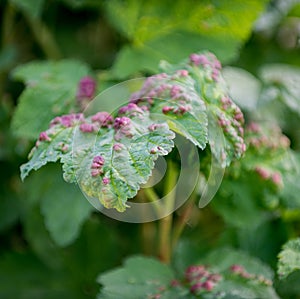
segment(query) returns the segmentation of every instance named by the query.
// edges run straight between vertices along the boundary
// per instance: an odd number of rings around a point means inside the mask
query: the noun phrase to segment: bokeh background
[[[60,61],[70,59],[85,63],[96,75],[98,92],[124,80],[150,75],[158,71],[159,62],[164,59],[174,64],[194,52],[209,50],[215,53],[225,67],[224,73],[234,97],[245,113],[247,119],[275,123],[291,141],[291,147],[283,153],[292,153],[295,168],[300,164],[299,153],[300,145],[300,0],[207,0],[203,1],[181,0],[150,1],[130,0],[0,0],[0,168],[0,298],[45,298],[95,298],[100,286],[96,282],[97,275],[120,264],[124,257],[136,253],[152,253],[151,245],[140,238],[143,233],[142,226],[115,221],[97,212],[82,195],[76,186],[69,185],[63,181],[59,164],[49,165],[33,174],[23,183],[19,175],[19,166],[26,161],[28,153],[38,135],[24,120],[35,123],[47,108],[48,94],[31,102],[33,114],[28,114],[30,103],[23,92],[25,85],[12,75],[16,67],[32,61]],[[252,150],[244,165],[266,164],[269,168],[280,170],[283,188],[269,185],[246,167],[247,171],[240,174],[241,166],[232,166],[212,204],[195,212],[175,253],[174,263],[180,263],[180,259],[190,260],[193,250],[199,255],[211,249],[225,245],[244,250],[275,268],[277,255],[283,243],[300,233],[300,187],[297,182],[297,169],[287,171],[278,161],[282,160],[282,152],[274,154]],[[282,298],[296,298],[300,292],[299,286],[295,283],[288,286],[277,286]],[[267,136],[276,145],[279,141],[277,133],[270,130]],[[254,160],[260,153],[262,161]],[[19,106],[21,100],[28,105]]]

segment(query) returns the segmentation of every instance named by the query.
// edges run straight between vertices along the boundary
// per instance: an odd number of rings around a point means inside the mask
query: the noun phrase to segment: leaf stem
[[[169,215],[161,219],[159,223],[159,236],[158,243],[159,241],[158,255],[162,262],[169,263],[171,259],[171,252],[172,248],[171,243],[171,234],[173,218],[173,213],[170,213]],[[165,187],[166,200],[167,199],[164,207],[165,211],[171,211],[175,201],[176,195],[176,189],[175,187],[177,179],[177,170],[173,162],[170,159],[168,162],[168,169]]]

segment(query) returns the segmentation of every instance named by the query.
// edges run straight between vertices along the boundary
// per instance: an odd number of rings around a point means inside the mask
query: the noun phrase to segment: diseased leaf
[[[125,261],[124,266],[118,269],[113,270],[103,274],[98,277],[97,281],[103,285],[103,288],[98,296],[99,299],[113,299],[118,298],[131,299],[148,298],[156,298],[154,297],[150,297],[160,292],[160,288],[168,286],[174,277],[172,270],[167,266],[152,258],[140,257],[131,257]]]
[[[125,211],[127,199],[134,197],[142,184],[146,183],[154,166],[154,161],[160,156],[166,155],[172,150],[175,135],[171,130],[184,136],[200,148],[204,149],[209,141],[214,156],[223,168],[235,158],[239,158],[245,150],[245,145],[243,139],[243,116],[240,110],[227,95],[226,87],[220,73],[221,65],[212,53],[192,54],[188,60],[174,66],[165,63],[161,64],[168,73],[164,73],[149,77],[139,91],[133,94],[128,105],[121,107],[116,115],[115,119],[106,112],[100,112],[86,119],[82,114],[73,114],[56,117],[50,124],[50,128],[46,131],[41,133],[35,147],[29,155],[29,162],[21,166],[21,179],[25,178],[31,170],[36,170],[49,162],[59,161],[63,164],[64,178],[67,182],[77,182],[85,194],[92,199],[98,199],[107,208],[114,208],[120,211]],[[23,73],[19,76],[26,77]]]
[[[279,278],[283,279],[287,277],[289,275],[298,270],[300,270],[300,239],[294,239],[289,241],[283,246],[283,250],[278,255],[279,259],[278,264],[278,268],[277,273],[278,271]]]
[[[33,139],[42,131],[46,129],[48,124],[55,116],[67,113],[76,109],[76,95],[78,83],[80,79],[89,73],[89,69],[85,64],[71,60],[64,60],[57,62],[31,62],[16,68],[12,73],[13,78],[21,81],[25,83],[26,87],[19,99],[20,102],[16,109],[12,122],[12,129],[17,136]],[[34,105],[35,109],[31,109]]]
[[[246,148],[243,139],[243,130],[242,125],[244,121],[242,112],[234,102],[229,98],[227,88],[220,72],[221,65],[214,55],[210,53],[191,54],[189,59],[177,65],[171,65],[165,62],[161,62],[161,67],[167,74],[156,75],[148,78],[139,92],[133,95],[131,101],[147,105],[152,113],[156,115],[165,115],[174,131],[183,135],[190,140],[196,145],[203,149],[208,141],[214,155],[223,167],[230,164],[233,159],[241,157]]]
[[[242,252],[231,250],[217,250],[206,258],[203,263],[190,265],[181,273],[176,277],[168,266],[152,258],[140,257],[131,257],[125,261],[124,266],[100,275],[97,280],[103,286],[97,298],[102,299],[126,298],[131,299],[146,298],[153,299],[157,298],[168,299],[192,299],[196,298],[211,299],[215,298],[258,299],[279,299],[275,291],[272,286],[272,271],[265,265],[256,259]]]
[[[172,129],[176,132],[184,136],[202,149],[206,147],[208,131],[207,130],[207,122],[206,107],[204,102],[195,89],[195,81],[189,76],[187,71],[182,70],[169,75],[165,74],[156,75],[148,78],[139,92],[133,94],[131,101],[140,105],[147,105],[154,116],[167,120]]]
[[[125,209],[127,199],[135,196],[141,184],[146,182],[154,166],[154,162],[159,156],[168,154],[173,146],[174,133],[168,129],[167,124],[157,124],[150,120],[148,111],[144,110],[133,104],[123,107],[123,115],[114,119],[107,113],[101,112],[89,118],[85,119],[82,114],[74,114],[58,117],[52,121],[49,130],[40,134],[39,141],[30,154],[30,161],[21,166],[21,178],[25,178],[31,170],[36,170],[49,162],[54,162],[59,160],[63,163],[64,177],[67,182],[77,182],[85,193],[89,196],[98,198],[103,205],[108,208],[115,208],[121,212]]]

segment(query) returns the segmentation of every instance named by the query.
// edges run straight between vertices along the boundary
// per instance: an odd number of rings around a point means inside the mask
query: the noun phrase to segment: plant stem
[[[155,245],[154,247],[155,242],[156,232],[156,226],[154,222],[148,222],[146,223],[142,223],[141,228],[142,247],[144,255],[154,255],[155,251]]]
[[[161,219],[159,223],[159,238],[158,243],[159,241],[158,255],[162,262],[169,263],[171,259],[171,248],[172,250],[171,241],[171,234],[173,215],[171,212],[169,215]],[[171,211],[175,201],[176,191],[175,185],[177,180],[177,172],[175,166],[170,159],[168,162],[168,169],[165,187],[165,192],[167,199],[164,208],[167,211]]]
[[[36,40],[40,46],[47,57],[48,59],[52,59],[56,60],[62,58],[62,55],[58,46],[50,30],[49,29],[40,19],[32,17],[27,14],[26,13],[26,18],[29,24],[34,35]]]
[[[188,201],[183,208],[183,212],[182,213],[179,217],[173,230],[172,243],[172,249],[174,249],[177,244],[178,240],[182,233],[186,224],[190,218],[191,215],[194,207],[194,199],[192,196]]]

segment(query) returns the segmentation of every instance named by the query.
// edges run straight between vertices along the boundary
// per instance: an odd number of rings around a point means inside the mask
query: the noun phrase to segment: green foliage
[[[138,298],[183,299],[227,299],[272,298],[293,299],[300,297],[300,270],[298,266],[299,241],[291,239],[299,235],[300,203],[299,176],[300,172],[299,97],[299,1],[276,0],[269,3],[266,13],[261,14],[267,1],[216,0],[190,1],[88,0],[9,0],[0,2],[1,36],[0,63],[0,163],[1,170],[0,213],[0,298],[96,298],[99,287],[96,283],[97,274],[103,287],[97,297],[104,298],[132,298],[137,291],[141,294]],[[161,245],[162,228],[166,222],[137,225],[117,222],[92,212],[91,206],[76,186],[64,183],[59,164],[49,163],[22,183],[19,178],[19,165],[26,161],[26,154],[41,131],[48,130],[39,139],[31,161],[33,169],[42,166],[40,159],[63,162],[64,179],[91,190],[90,179],[100,184],[110,179],[92,165],[94,155],[106,154],[107,169],[111,168],[109,149],[117,143],[128,146],[123,137],[117,141],[107,133],[109,147],[99,143],[106,128],[91,132],[81,132],[80,126],[65,128],[47,141],[49,123],[54,117],[83,110],[77,95],[79,79],[91,73],[94,69],[92,76],[97,79],[97,89],[102,91],[128,77],[143,76],[164,71],[167,77],[154,82],[153,89],[163,84],[179,86],[192,102],[192,109],[183,113],[161,113],[165,105],[178,110],[179,105],[170,95],[170,86],[165,90],[164,101],[158,96],[151,101],[139,101],[138,108],[146,105],[150,112],[149,125],[166,123],[173,132],[185,136],[198,147],[201,164],[200,181],[191,199],[166,219],[173,228],[163,239],[165,246],[171,240],[175,270],[151,258],[125,258],[133,254],[157,255]],[[234,153],[235,144],[227,132],[239,132],[236,126],[221,127],[218,117],[221,113],[233,125],[234,116],[229,109],[223,109],[219,99],[227,93],[228,84],[231,98],[242,108],[246,123],[245,140],[247,151],[240,161],[233,161],[241,152]],[[227,168],[221,185],[212,204],[200,210],[191,202],[200,193],[212,154]],[[213,65],[200,65],[201,72],[188,61],[177,64],[183,57],[203,49],[209,50],[229,66],[224,69],[217,82],[213,78]],[[186,267],[203,265],[207,275],[218,274],[222,277],[210,292],[201,288],[191,293],[192,282],[186,279]],[[124,99],[143,79],[126,82],[100,96],[106,111],[114,110],[119,95]],[[149,139],[162,141],[152,132],[125,153],[136,154],[131,151]],[[145,180],[158,154],[152,151],[146,173],[139,173]],[[168,156],[174,168],[179,165],[175,151]],[[187,243],[184,250],[181,242],[175,244],[186,223],[183,238]],[[163,194],[164,182],[159,182],[154,188],[158,195]],[[149,189],[142,189],[137,200],[143,200]],[[230,268],[236,263],[243,268],[234,273]],[[178,77],[180,70],[188,70],[188,77]],[[273,277],[272,269],[278,264],[278,277]],[[174,134],[165,126],[158,128],[165,133]],[[228,154],[226,162],[222,161],[222,148]],[[118,167],[124,176],[128,174],[119,162]],[[99,171],[99,176],[91,178],[92,170]],[[118,266],[124,257],[127,261],[123,267]],[[71,159],[70,148],[78,155]],[[95,124],[87,117],[84,124]],[[117,136],[110,122],[111,135]],[[61,61],[49,61],[54,58],[67,58]],[[155,288],[156,276],[161,289]],[[189,175],[186,179],[187,187],[192,179]],[[141,159],[150,157],[146,154],[137,156]],[[163,59],[175,64],[159,63]],[[210,144],[211,150],[200,150]],[[181,98],[186,107],[189,100]],[[146,127],[137,121],[137,127]],[[151,293],[142,294],[143,288]],[[121,190],[126,189],[126,179]],[[88,63],[89,67],[78,60]]]
[[[203,261],[207,266],[201,266],[197,269],[197,265],[189,267],[177,277],[169,267],[152,258],[140,257],[131,257],[125,261],[124,266],[100,275],[98,278],[98,282],[103,285],[98,298],[105,299],[119,298],[119,297],[132,299],[139,298],[163,298],[167,299],[176,298],[202,298],[206,299],[213,298],[219,298],[254,299],[258,298],[265,299],[275,299],[279,298],[273,288],[272,283],[273,274],[271,269],[258,260],[243,253],[229,249],[223,249],[210,253]],[[212,288],[205,290],[205,281],[212,279]],[[201,283],[204,285],[201,291]],[[197,275],[196,271],[200,271]]]
[[[279,278],[283,279],[285,278],[292,273],[298,270],[300,270],[300,240],[298,239],[292,239],[294,240],[290,240],[285,244],[284,245],[282,250],[279,254],[278,268],[278,272]]]
[[[218,60],[210,53],[191,55],[190,60],[183,62],[178,70],[165,63],[165,67],[174,71],[168,75],[163,73],[148,78],[140,90],[132,95],[131,103],[119,109],[115,119],[106,112],[100,112],[85,119],[82,114],[71,114],[55,118],[51,123],[48,130],[40,134],[39,139],[29,155],[29,162],[21,166],[21,179],[25,178],[31,170],[36,170],[49,162],[59,161],[63,164],[64,178],[67,182],[78,182],[83,191],[90,197],[97,198],[107,208],[114,208],[120,211],[125,211],[127,199],[134,197],[142,184],[146,183],[154,166],[154,161],[160,156],[168,154],[172,150],[174,134],[169,129],[168,122],[172,130],[183,135],[203,150],[206,146],[208,133],[212,151],[222,166],[228,165],[234,158],[239,158],[245,150],[242,127],[243,116],[240,110],[228,97],[219,71],[221,66]],[[14,75],[25,79],[27,72],[22,69]],[[218,142],[220,131],[224,134],[225,145]],[[158,119],[160,123],[155,123],[151,118]]]
[[[98,298],[108,299],[119,298],[130,299],[141,298],[155,295],[161,287],[166,287],[174,277],[174,275],[169,267],[152,258],[140,257],[132,257],[127,259],[122,268],[110,271],[99,276],[97,280],[100,283],[104,286]]]
[[[236,57],[239,47],[249,36],[253,22],[263,9],[266,1],[203,1],[199,2],[178,0],[174,1],[143,1],[133,0],[125,2],[116,0],[106,2],[106,12],[110,21],[128,40],[129,44],[120,51],[112,70],[114,75],[121,79],[140,71],[157,72],[157,65],[160,59],[165,59],[173,63],[182,59],[190,53],[204,49],[213,51],[223,62],[231,60]]]
[[[58,115],[68,113],[76,109],[76,95],[78,83],[80,79],[89,73],[89,68],[84,64],[74,60],[65,60],[57,62],[31,62],[27,64],[19,66],[12,72],[12,77],[17,80],[24,82],[26,87],[19,99],[20,102],[14,114],[12,124],[12,128],[15,134],[19,137],[34,139],[42,131],[46,129],[51,119]]]
[[[37,174],[33,175],[26,183],[25,185],[28,201],[27,213],[32,213],[31,209],[39,205],[41,213],[44,217],[45,228],[46,227],[55,243],[60,246],[66,246],[73,242],[78,236],[84,221],[89,218],[89,216],[93,208],[83,196],[76,186],[70,185],[65,186],[60,170],[57,165],[49,165],[40,172],[41,176]],[[35,213],[30,217],[28,217],[28,230],[32,225],[32,229],[37,229],[41,228],[41,225],[37,225],[34,221],[38,217]],[[40,233],[39,232],[33,232],[33,238],[38,238],[35,236]],[[31,237],[31,230],[28,231]]]
[[[24,1],[20,0],[9,0],[9,2],[10,2],[26,14],[27,14],[33,17],[40,17],[43,7],[45,1],[43,0],[28,0]]]

